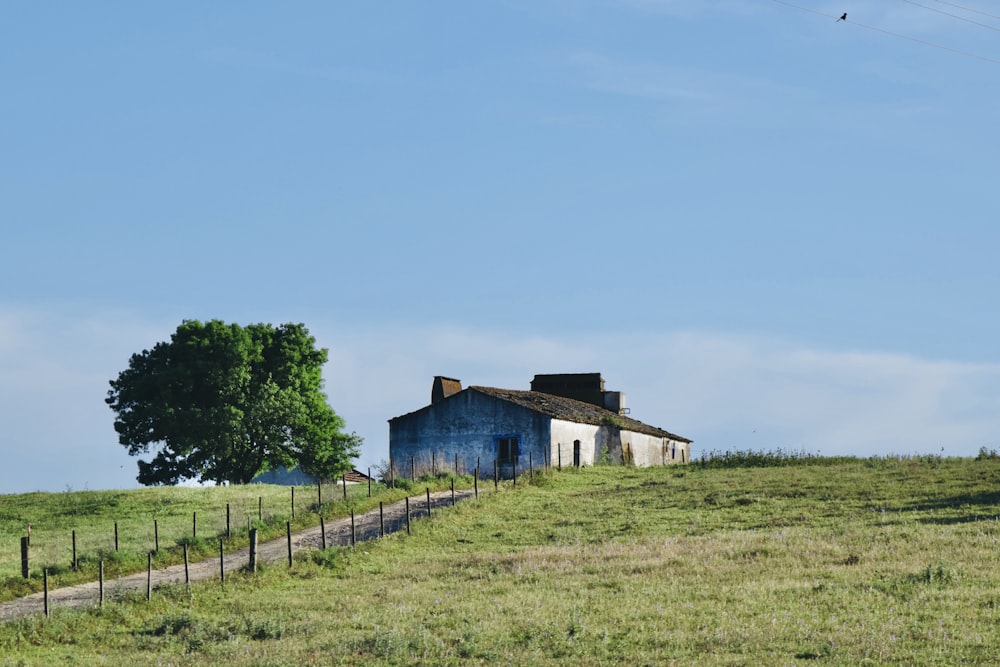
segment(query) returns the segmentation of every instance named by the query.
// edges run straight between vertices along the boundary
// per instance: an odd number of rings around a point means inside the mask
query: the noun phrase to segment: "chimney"
[[[452,395],[462,391],[462,386],[460,380],[441,376],[435,376],[432,388],[431,403],[435,404],[447,398]]]
[[[625,393],[620,391],[605,391],[603,394],[604,403],[603,407],[608,410],[616,413],[620,415],[625,415],[629,413],[629,410],[626,406],[625,397]]]
[[[599,407],[604,407],[604,381],[600,373],[567,373],[565,374],[536,374],[531,383],[531,390],[552,395],[560,396],[590,403]]]

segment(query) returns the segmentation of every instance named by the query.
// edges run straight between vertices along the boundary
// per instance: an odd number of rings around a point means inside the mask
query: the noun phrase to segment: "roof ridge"
[[[605,418],[612,417],[622,421],[624,426],[628,430],[681,441],[690,442],[690,440],[660,428],[600,406],[580,400],[533,390],[521,390],[471,385],[467,389],[477,390],[504,400],[504,392],[510,396],[527,397],[545,397],[541,403],[533,400],[523,401],[511,401],[527,409],[547,415],[553,418],[597,425],[603,422]],[[567,414],[552,407],[559,404],[571,408],[578,407],[582,413]]]

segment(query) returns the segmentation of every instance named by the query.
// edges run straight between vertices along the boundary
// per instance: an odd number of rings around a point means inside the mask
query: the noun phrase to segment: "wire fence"
[[[186,583],[214,578],[224,585],[228,574],[238,571],[255,571],[257,563],[278,561],[287,556],[288,567],[294,567],[294,553],[337,546],[353,546],[360,542],[380,538],[404,530],[409,534],[413,521],[432,517],[435,513],[465,498],[479,497],[478,479],[472,489],[456,490],[453,481],[449,491],[432,492],[427,486],[423,495],[408,497],[387,505],[381,501],[377,507],[355,516],[353,509],[348,516],[326,522],[320,514],[320,526],[293,533],[290,521],[285,521],[285,537],[258,544],[258,528],[250,527],[247,547],[228,553],[224,547],[225,538],[219,537],[217,557],[192,565],[188,562],[185,544],[183,565],[154,569],[152,551],[146,554],[146,571],[117,577],[106,586],[104,560],[100,561],[97,581],[58,588],[59,578],[46,567],[41,569],[43,592],[0,605],[0,621],[38,613],[48,615],[54,606],[73,607],[103,604],[107,595],[112,598],[133,599],[144,589],[146,600],[151,599],[157,587],[165,584]]]
[[[0,582],[40,575],[43,566],[53,572],[60,573],[93,567],[98,560],[106,560],[113,570],[116,563],[138,554],[170,552],[176,555],[182,545],[202,545],[206,540],[246,538],[251,529],[272,527],[283,522],[336,512],[338,506],[385,492],[386,486],[378,483],[349,483],[341,480],[296,487],[256,484],[205,489],[170,489],[177,499],[172,499],[161,490],[139,490],[128,492],[68,492],[64,494],[28,494],[38,501],[33,507],[0,507]],[[121,499],[127,493],[138,494],[131,503]],[[26,567],[23,541],[29,549]],[[147,491],[156,494],[151,499],[143,496]],[[170,561],[169,555],[163,554],[160,560]]]

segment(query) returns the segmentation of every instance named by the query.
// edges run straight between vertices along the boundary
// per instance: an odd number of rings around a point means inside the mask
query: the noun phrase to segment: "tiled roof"
[[[683,442],[692,442],[686,438],[605,409],[589,403],[535,391],[511,390],[479,386],[469,386],[469,390],[476,391],[495,398],[509,402],[550,417],[567,421],[595,425],[602,425],[612,420],[625,430],[660,437],[664,437]]]
[[[343,474],[344,479],[348,482],[359,483],[367,483],[370,478],[364,473],[356,469],[354,469]]]

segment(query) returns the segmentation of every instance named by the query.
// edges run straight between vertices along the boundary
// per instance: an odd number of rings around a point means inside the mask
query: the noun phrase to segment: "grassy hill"
[[[373,484],[370,498],[368,485],[325,484],[320,488],[255,484],[204,488],[163,487],[124,491],[69,491],[62,493],[32,493],[0,496],[0,603],[42,589],[42,567],[53,577],[53,585],[63,586],[98,579],[98,562],[103,559],[107,578],[145,570],[149,551],[154,551],[153,567],[162,567],[183,562],[183,545],[187,545],[191,561],[218,555],[218,539],[223,537],[226,552],[247,546],[249,527],[256,527],[263,541],[284,536],[288,520],[294,530],[316,526],[321,518],[338,518],[405,497],[407,491]],[[27,535],[27,526],[31,524],[30,580],[23,580],[21,571],[20,537]],[[420,488],[444,489],[452,479],[444,475],[427,480]],[[77,568],[73,568],[73,533],[77,544]]]
[[[351,550],[331,550],[298,557],[293,568],[271,565],[261,573],[217,583],[157,590],[152,601],[128,599],[88,611],[59,611],[49,618],[23,619],[0,627],[0,659],[6,664],[296,665],[415,664],[696,664],[996,664],[1000,659],[1000,596],[996,584],[1000,519],[1000,459],[909,459],[833,460],[761,460],[769,467],[742,467],[755,461],[728,461],[729,467],[681,467],[644,469],[601,467],[565,471],[467,502],[418,524],[410,537],[398,535]]]

